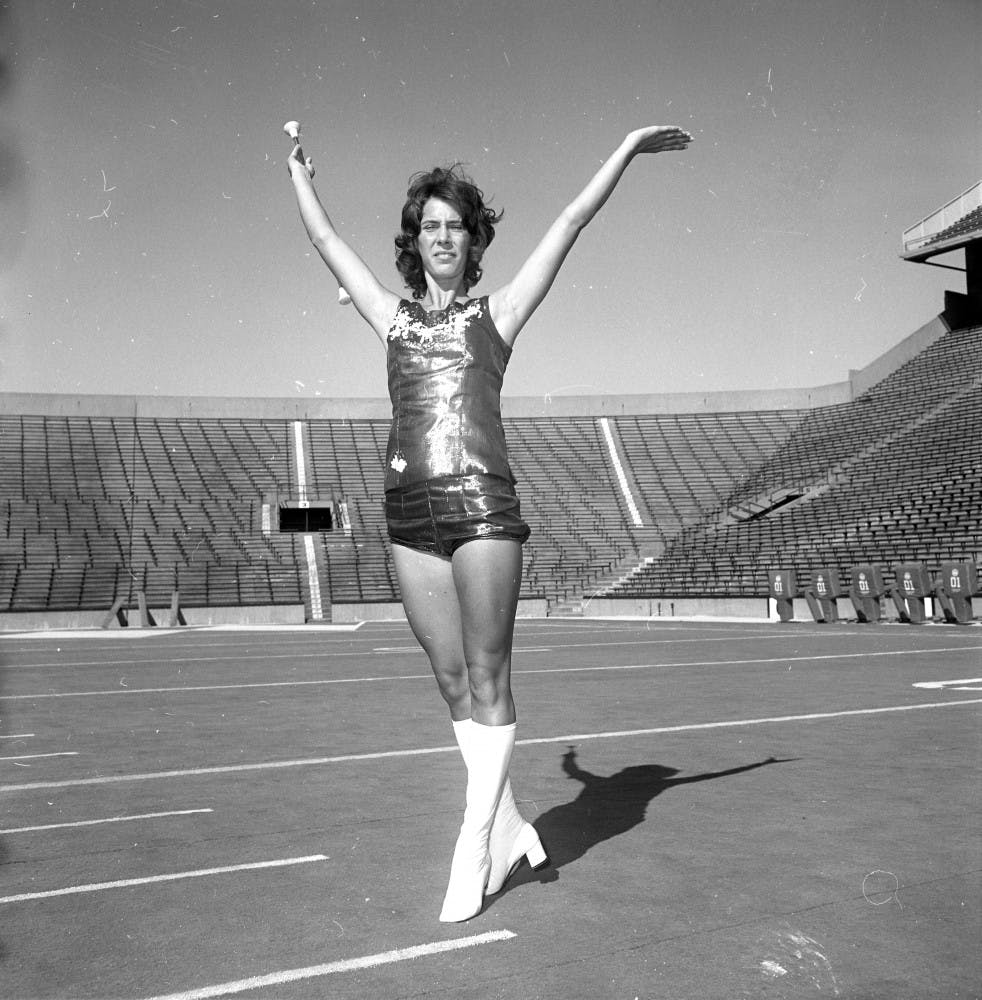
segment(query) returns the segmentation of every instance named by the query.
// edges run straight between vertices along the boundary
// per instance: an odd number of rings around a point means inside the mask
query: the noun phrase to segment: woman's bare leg
[[[481,909],[484,892],[494,876],[494,891],[498,891],[509,873],[525,853],[533,864],[545,861],[536,833],[518,814],[508,780],[508,768],[515,735],[515,710],[510,688],[511,651],[522,567],[521,544],[507,540],[474,540],[458,548],[451,561],[400,546],[393,546],[397,574],[410,627],[429,657],[440,691],[449,707],[468,772],[466,808],[451,867],[451,875],[440,916],[441,921],[467,920]],[[499,802],[507,801],[507,820],[496,835]],[[535,862],[535,850],[543,857]]]
[[[453,722],[471,718],[471,704],[466,662],[461,634],[461,621],[451,562],[440,557],[399,545],[392,545],[396,573],[409,625],[428,657],[442,697],[447,702]]]
[[[510,685],[511,659],[514,625],[522,574],[522,551],[520,542],[508,539],[475,539],[459,547],[453,555],[452,571],[458,603],[462,644],[470,690],[471,716],[475,722],[489,727],[515,723],[516,713]]]
[[[447,703],[454,721],[470,718],[483,725],[505,725],[516,721],[515,708],[510,689],[511,652],[522,569],[522,550],[518,541],[475,539],[458,548],[451,561],[399,545],[392,546],[396,570],[409,625],[429,658],[441,695]]]

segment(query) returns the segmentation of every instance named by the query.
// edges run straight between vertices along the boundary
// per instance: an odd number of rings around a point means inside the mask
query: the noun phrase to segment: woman
[[[313,166],[296,145],[287,163],[303,223],[315,248],[386,348],[393,416],[386,461],[386,514],[397,576],[408,622],[430,660],[441,695],[445,698],[467,771],[465,806],[440,921],[466,921],[481,911],[484,895],[496,893],[524,856],[534,868],[547,860],[537,834],[518,812],[507,775],[515,739],[516,713],[510,686],[512,640],[522,573],[522,545],[530,532],[521,515],[507,458],[500,414],[500,384],[516,338],[547,293],[576,238],[609,197],[628,164],[639,154],[685,149],[692,137],[677,127],[656,126],[631,132],[575,199],[564,210],[511,281],[485,297],[473,298],[468,294],[481,275],[480,261],[501,217],[485,205],[481,191],[455,167],[413,177],[396,242],[398,268],[414,295],[410,301],[387,289],[338,234],[312,186]]]

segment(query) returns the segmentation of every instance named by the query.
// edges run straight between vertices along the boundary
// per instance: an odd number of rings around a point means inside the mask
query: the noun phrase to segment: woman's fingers
[[[648,135],[642,138],[638,148],[639,152],[657,152],[669,150],[684,150],[692,140],[692,136],[687,132],[675,126],[662,126],[655,129]]]
[[[288,172],[292,175],[295,163],[305,168],[311,179],[316,171],[314,170],[312,158],[303,156],[302,148],[298,145],[295,145],[289,154],[287,166]]]

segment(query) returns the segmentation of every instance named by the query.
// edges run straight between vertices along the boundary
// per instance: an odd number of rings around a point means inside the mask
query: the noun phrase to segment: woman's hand
[[[291,178],[295,177],[298,170],[306,173],[307,178],[312,179],[315,173],[312,163],[312,158],[308,157],[304,159],[302,148],[299,144],[295,144],[287,160],[287,168]]]
[[[666,151],[685,150],[693,137],[687,132],[676,126],[650,126],[630,133],[627,140],[633,156],[642,153],[657,153]]]

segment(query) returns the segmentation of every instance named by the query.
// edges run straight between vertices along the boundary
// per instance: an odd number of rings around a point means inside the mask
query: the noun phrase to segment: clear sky
[[[344,235],[392,289],[400,289],[391,247],[409,175],[459,159],[504,215],[477,294],[506,281],[558,213],[629,130],[643,124],[678,124],[696,137],[688,152],[636,159],[603,212],[581,236],[554,288],[517,342],[505,394],[671,392],[817,385],[842,380],[941,311],[944,289],[964,290],[963,275],[899,260],[901,232],[982,177],[979,137],[981,6],[976,0],[607,0],[0,0],[0,391],[231,396],[385,396],[384,354],[354,310],[337,306],[334,282],[305,238],[286,173],[283,121],[299,118],[321,196]]]

